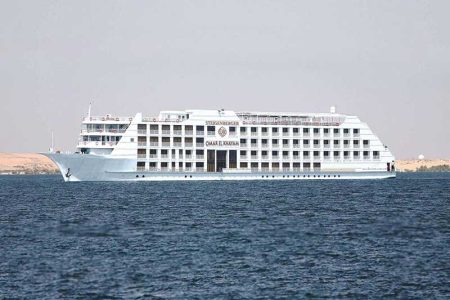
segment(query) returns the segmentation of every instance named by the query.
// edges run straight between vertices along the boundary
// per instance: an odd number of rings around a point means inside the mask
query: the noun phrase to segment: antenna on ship
[[[331,106],[330,108],[330,112],[331,114],[335,114],[336,112],[336,107],[335,106]]]
[[[91,110],[92,102],[89,103],[88,112],[88,118],[92,117],[91,116]]]
[[[51,148],[49,150],[50,153],[53,153],[54,151],[54,133],[55,132],[51,131]]]

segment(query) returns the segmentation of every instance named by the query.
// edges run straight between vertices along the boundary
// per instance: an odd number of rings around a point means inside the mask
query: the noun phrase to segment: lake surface
[[[399,174],[395,180],[343,181],[166,182],[110,183],[63,183],[61,176],[0,176],[0,298],[53,299],[57,298],[100,299],[215,299],[382,298],[410,298],[425,299],[450,297],[450,173],[445,173]]]

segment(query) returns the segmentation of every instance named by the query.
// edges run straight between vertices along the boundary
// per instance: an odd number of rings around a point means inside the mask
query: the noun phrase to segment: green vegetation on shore
[[[448,165],[436,165],[438,166],[433,166],[429,167],[425,166],[422,166],[416,169],[416,172],[450,172],[450,166]]]

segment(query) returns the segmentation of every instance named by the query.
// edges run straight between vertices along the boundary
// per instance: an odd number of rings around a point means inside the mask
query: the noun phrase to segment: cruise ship
[[[182,180],[297,180],[373,179],[394,178],[396,174],[394,157],[390,151],[371,130],[368,125],[355,116],[338,114],[333,106],[328,113],[245,112],[236,112],[222,109],[210,110],[161,111],[157,117],[146,117],[138,112],[134,117],[98,116],[87,115],[83,119],[76,153],[69,154],[51,151],[44,154],[56,163],[65,181],[149,181]]]

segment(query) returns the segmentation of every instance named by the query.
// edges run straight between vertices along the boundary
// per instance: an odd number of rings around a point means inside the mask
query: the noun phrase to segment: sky
[[[48,150],[54,132],[56,149],[75,151],[82,118],[87,112],[89,103],[93,102],[92,115],[132,116],[141,111],[145,116],[156,116],[160,110],[213,109],[222,108],[239,111],[329,112],[329,106],[336,106],[338,113],[360,116],[391,150],[397,158],[414,158],[421,154],[428,158],[450,158],[450,1],[383,0],[363,1],[298,1],[232,1],[45,1],[0,1],[0,152],[39,152]]]

